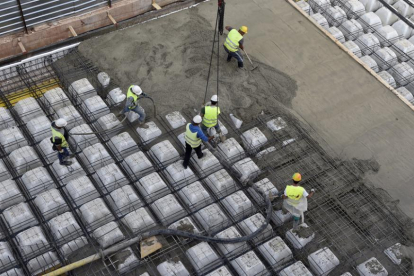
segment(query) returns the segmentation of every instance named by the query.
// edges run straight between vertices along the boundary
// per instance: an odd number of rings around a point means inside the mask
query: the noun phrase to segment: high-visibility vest
[[[216,106],[205,106],[205,113],[203,117],[203,122],[202,120],[203,125],[207,127],[208,128],[213,127],[216,125],[217,125],[218,120],[218,116],[220,113],[220,108]]]
[[[298,205],[298,204],[300,200],[303,196],[304,188],[300,186],[287,185],[286,190],[287,200],[290,205],[294,206]]]
[[[229,33],[224,44],[224,45],[230,52],[234,52],[238,51],[239,47],[239,41],[244,38],[243,37],[236,29],[232,29]]]
[[[196,148],[201,145],[202,140],[201,139],[197,137],[197,132],[193,133],[190,129],[190,123],[186,125],[185,139],[186,143],[190,145],[192,148]]]
[[[62,141],[63,142],[59,145],[62,147],[68,147],[68,143],[67,143],[66,139],[63,134],[58,131],[52,126],[51,128],[52,132],[52,140],[53,144],[55,141],[55,137],[57,137],[61,139]]]
[[[127,100],[129,97],[133,97],[133,106],[129,107],[129,109],[133,109],[137,106],[138,102],[139,96],[132,92],[132,87],[135,85],[131,85],[128,89],[127,94]]]

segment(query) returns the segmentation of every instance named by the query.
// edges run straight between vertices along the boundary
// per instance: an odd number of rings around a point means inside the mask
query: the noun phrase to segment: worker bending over
[[[138,102],[139,98],[143,97],[147,96],[146,95],[138,85],[131,85],[128,89],[127,94],[127,98],[126,103],[124,108],[120,113],[120,115],[124,114],[128,112],[132,111],[138,114],[139,116],[138,120],[141,128],[148,128],[148,126],[144,123],[146,115],[144,109],[140,106]]]
[[[295,173],[292,177],[293,182],[292,185],[287,185],[283,195],[281,196],[284,200],[283,204],[283,208],[290,212],[293,217],[293,231],[297,231],[300,223],[300,219],[304,212],[307,211],[307,199],[312,197],[314,193],[314,189],[311,189],[311,193],[309,193],[302,187],[299,184],[302,178],[299,173]]]
[[[68,148],[69,147],[68,142],[67,143],[69,137],[67,131],[65,128],[66,124],[67,126],[67,122],[64,118],[60,118],[53,122],[52,123],[51,127],[52,135],[51,142],[53,143],[53,147],[52,147],[54,151],[58,151],[58,156],[60,164],[60,165],[64,165],[67,166],[72,164],[72,162],[66,159],[71,156],[70,155]]]
[[[239,30],[237,30],[229,26],[224,27],[229,31],[228,35],[225,41],[224,46],[225,51],[228,53],[227,62],[230,62],[233,56],[238,62],[238,66],[239,68],[243,68],[243,58],[239,50],[239,48],[244,51],[244,47],[243,45],[244,41],[243,36],[247,33],[248,29],[246,26],[242,26]]]
[[[216,95],[212,95],[210,103],[207,103],[201,110],[200,116],[201,114],[202,120],[201,129],[206,136],[210,136],[208,134],[208,129],[214,127],[216,131],[221,136],[222,140],[226,138],[225,137],[221,135],[221,130],[218,121],[218,116],[220,113],[220,109],[218,106],[218,96]]]
[[[203,158],[203,153],[201,149],[201,145],[202,141],[208,142],[208,141],[212,139],[212,137],[207,137],[202,131],[199,126],[202,121],[201,115],[197,115],[193,118],[192,123],[187,124],[186,128],[185,137],[185,144],[186,148],[184,160],[183,165],[186,170],[188,166],[188,165],[191,155],[193,149],[194,149],[199,159]]]

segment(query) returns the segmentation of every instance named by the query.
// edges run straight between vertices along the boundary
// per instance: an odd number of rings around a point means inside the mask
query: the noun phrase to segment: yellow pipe
[[[101,258],[101,253],[96,253],[98,254],[93,255],[73,263],[60,268],[54,271],[45,274],[42,276],[56,276],[61,275],[65,273],[75,269],[81,267],[85,265]]]

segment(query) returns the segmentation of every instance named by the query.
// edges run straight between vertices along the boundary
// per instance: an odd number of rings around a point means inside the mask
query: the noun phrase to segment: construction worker
[[[218,121],[218,116],[220,113],[220,109],[218,106],[218,96],[214,94],[211,98],[210,103],[208,103],[201,109],[201,113],[200,114],[202,118],[202,121],[201,128],[203,132],[206,136],[209,136],[207,132],[208,128],[214,127],[217,133],[220,134],[221,130]],[[222,137],[224,136],[219,136]]]
[[[67,122],[64,118],[60,118],[53,122],[52,123],[51,127],[52,135],[51,141],[53,144],[53,150],[58,151],[58,156],[60,163],[60,165],[63,165],[67,166],[72,164],[72,162],[66,159],[71,156],[68,149],[69,146],[67,141],[68,141],[69,136],[67,131],[65,128],[66,124],[67,126]]]
[[[243,37],[246,33],[247,35],[248,28],[245,26],[241,26],[239,30],[237,30],[229,26],[224,27],[229,31],[228,35],[225,41],[224,46],[225,51],[228,53],[227,62],[230,62],[233,56],[238,62],[238,66],[239,68],[243,68],[243,58],[239,50],[239,48],[243,50],[244,50],[244,46],[243,45],[244,41]]]
[[[299,185],[299,183],[302,179],[300,173],[294,173],[292,177],[293,182],[292,185],[287,185],[283,195],[281,196],[284,200],[283,204],[283,208],[290,212],[293,217],[293,231],[297,231],[300,224],[300,219],[304,212],[307,211],[307,199],[312,197],[315,191],[314,189],[311,189],[311,193],[308,193],[304,188]]]
[[[187,124],[186,128],[185,137],[185,144],[186,148],[184,160],[183,165],[186,170],[188,165],[191,155],[193,149],[194,149],[199,159],[203,158],[203,153],[201,149],[201,145],[202,141],[208,142],[214,137],[207,137],[203,132],[199,126],[202,121],[202,117],[199,115],[197,115],[193,118],[192,123]]]
[[[119,115],[123,115],[128,112],[132,111],[138,114],[139,116],[139,123],[141,128],[148,128],[148,126],[144,123],[145,119],[146,116],[145,111],[138,103],[139,98],[141,97],[145,97],[146,95],[138,85],[132,85],[128,88],[127,93],[127,100],[124,108],[120,113]]]

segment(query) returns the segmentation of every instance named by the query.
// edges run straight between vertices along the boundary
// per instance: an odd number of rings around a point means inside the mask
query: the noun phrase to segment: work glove
[[[311,189],[311,192],[315,192],[315,189]]]

